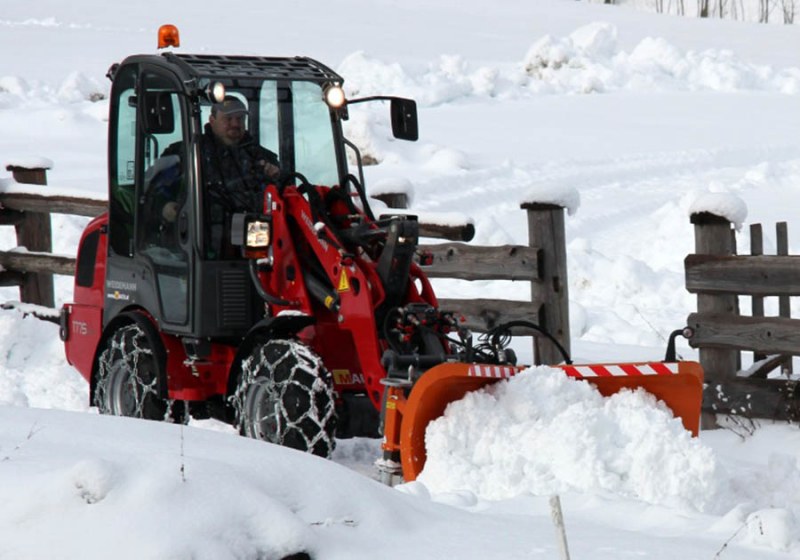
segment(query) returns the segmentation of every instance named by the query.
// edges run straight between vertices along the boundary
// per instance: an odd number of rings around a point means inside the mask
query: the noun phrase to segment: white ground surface
[[[316,56],[344,74],[349,92],[410,95],[420,102],[421,140],[414,145],[389,141],[385,110],[379,106],[353,115],[348,135],[382,162],[366,170],[369,185],[401,184],[414,193],[414,211],[474,220],[477,244],[526,243],[525,217],[518,205],[544,193],[573,192],[567,224],[573,355],[577,362],[661,358],[666,334],[682,325],[696,303],[683,287],[683,259],[694,247],[688,211],[709,193],[744,204],[740,248],[746,253],[749,223],[764,222],[766,253],[774,252],[773,222],[792,219],[800,207],[800,37],[794,27],[682,19],[563,0],[506,1],[490,8],[483,2],[300,1],[278,6],[243,0],[221,6],[178,0],[166,4],[149,1],[110,7],[105,1],[40,2],[7,5],[0,16],[0,164],[51,159],[50,189],[104,193],[106,101],[88,101],[95,93],[107,93],[106,68],[127,54],[154,51],[155,30],[162,22],[180,25],[185,52]],[[797,427],[761,423],[752,434],[743,429],[710,431],[693,440],[643,395],[629,395],[602,401],[587,388],[543,370],[530,372],[492,394],[475,395],[455,406],[429,431],[431,460],[421,481],[389,490],[370,479],[378,445],[371,440],[341,441],[333,463],[240,438],[220,425],[196,422],[188,427],[100,417],[87,407],[87,383],[66,364],[55,326],[0,310],[0,556],[12,558],[275,558],[304,549],[317,558],[558,558],[548,498],[561,495],[572,559],[780,559],[800,556],[800,476]],[[436,289],[450,297],[526,298],[528,287],[518,283],[441,281]],[[55,218],[54,251],[73,255],[84,218]],[[69,279],[56,283],[59,303],[72,297]],[[790,225],[790,247],[796,254],[800,239]],[[14,246],[13,233],[5,229],[0,244]],[[3,301],[19,297],[12,289],[1,289]],[[685,359],[696,354],[682,345]]]

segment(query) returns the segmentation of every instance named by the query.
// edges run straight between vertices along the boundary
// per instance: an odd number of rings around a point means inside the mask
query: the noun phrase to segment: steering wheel
[[[293,183],[297,185],[299,189],[302,185],[310,185],[310,184],[306,177],[302,174],[298,172],[293,172],[283,175],[281,175],[277,181],[278,192],[281,192],[289,185]]]

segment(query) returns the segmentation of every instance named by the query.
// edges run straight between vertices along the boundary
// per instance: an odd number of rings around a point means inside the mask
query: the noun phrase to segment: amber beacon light
[[[180,40],[178,28],[176,26],[169,24],[161,25],[158,32],[158,48],[161,49],[168,47],[180,47]]]

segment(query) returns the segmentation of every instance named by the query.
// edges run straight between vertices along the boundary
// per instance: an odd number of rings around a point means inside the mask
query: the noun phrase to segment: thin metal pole
[[[558,495],[551,496],[549,501],[551,509],[551,516],[556,529],[559,544],[561,560],[570,560],[569,552],[562,509],[561,508],[560,499]]]

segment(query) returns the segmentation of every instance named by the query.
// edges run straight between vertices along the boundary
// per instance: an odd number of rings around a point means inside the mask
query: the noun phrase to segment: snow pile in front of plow
[[[562,371],[543,366],[529,369],[509,380],[468,394],[462,400],[451,403],[442,417],[429,424],[426,434],[427,462],[418,480],[434,492],[470,491],[482,498],[492,500],[504,499],[523,494],[547,495],[572,491],[615,494],[656,504],[702,511],[714,509],[718,494],[718,466],[712,450],[690,435],[667,407],[643,390],[620,392],[605,399],[591,384],[567,377]]]

